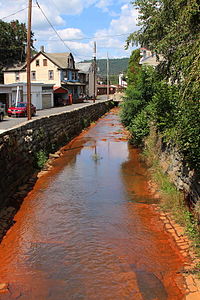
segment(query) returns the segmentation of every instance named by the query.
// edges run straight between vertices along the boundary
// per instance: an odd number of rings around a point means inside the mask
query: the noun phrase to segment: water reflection
[[[152,198],[147,188],[146,171],[138,161],[138,151],[129,147],[116,111],[114,111],[100,120],[97,125],[81,135],[65,147],[63,157],[55,161],[54,167],[47,175],[40,178],[33,190],[25,200],[15,219],[16,223],[3,241],[0,247],[0,282],[9,282],[10,290],[9,295],[2,295],[2,299],[20,299],[25,300],[34,299],[49,300],[73,299],[122,300],[126,299],[147,300],[183,299],[182,277],[176,274],[183,265],[183,261],[173,241],[164,231],[156,213],[149,204]]]

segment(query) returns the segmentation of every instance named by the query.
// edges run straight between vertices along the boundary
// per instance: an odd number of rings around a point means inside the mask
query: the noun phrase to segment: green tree
[[[157,69],[159,76],[153,90],[153,97],[151,92],[146,95],[146,100],[149,96],[149,104],[143,108],[147,112],[147,116],[156,123],[158,129],[162,132],[163,136],[175,142],[184,157],[185,161],[191,167],[197,170],[200,170],[200,154],[199,150],[200,140],[200,121],[199,117],[200,109],[200,84],[200,9],[198,0],[137,0],[133,3],[139,11],[139,21],[140,29],[136,32],[132,33],[127,40],[127,47],[131,44],[139,44],[143,47],[145,47],[156,53],[158,58],[160,53],[163,58],[158,65]],[[144,112],[134,124],[134,115],[132,123],[138,132],[145,115]],[[147,81],[141,81],[142,84],[149,84],[150,77]],[[140,131],[144,133],[144,128]],[[145,90],[149,90],[146,86]],[[139,88],[140,92],[143,89]],[[150,108],[148,112],[147,108]]]
[[[0,71],[1,71],[3,67],[12,65],[16,63],[23,62],[25,61],[26,57],[26,46],[27,32],[26,25],[23,23],[19,23],[18,19],[9,23],[0,20]]]
[[[127,40],[127,46],[135,43],[147,48],[155,52],[163,55],[164,61],[159,65],[161,73],[167,78],[171,78],[171,80],[180,80],[189,76],[193,73],[193,77],[193,79],[198,76],[199,72],[194,73],[192,71],[198,66],[200,45],[200,13],[198,0],[137,0],[133,3],[139,11],[139,21],[140,29],[129,36]]]

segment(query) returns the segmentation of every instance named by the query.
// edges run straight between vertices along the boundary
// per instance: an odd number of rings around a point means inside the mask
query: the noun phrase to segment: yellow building
[[[54,104],[57,105],[58,98],[61,99],[66,100],[65,102],[67,103],[69,93],[72,94],[73,102],[77,102],[79,97],[80,92],[85,83],[79,81],[78,71],[75,67],[75,63],[73,55],[70,53],[48,53],[41,51],[33,57],[31,61],[31,82],[36,83],[53,84],[56,91],[59,87],[63,88],[59,95],[54,94]],[[21,83],[26,82],[27,78],[26,69],[26,64],[21,65],[17,65],[10,67],[4,68],[4,84]]]

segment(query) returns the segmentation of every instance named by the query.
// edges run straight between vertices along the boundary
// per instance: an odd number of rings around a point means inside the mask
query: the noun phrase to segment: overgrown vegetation
[[[177,221],[186,226],[186,230],[195,243],[199,245],[199,234],[197,221],[187,209],[182,197],[160,168],[155,153],[155,146],[149,134],[152,127],[155,128],[156,135],[164,142],[170,143],[171,147],[176,147],[182,156],[185,166],[193,170],[196,177],[200,176],[200,83],[200,21],[199,4],[197,0],[190,1],[178,0],[137,0],[133,3],[139,11],[139,21],[140,29],[129,36],[127,40],[127,47],[132,44],[137,44],[151,51],[157,57],[159,64],[155,68],[142,65],[139,64],[139,50],[134,50],[129,61],[128,72],[128,86],[122,107],[121,118],[123,123],[129,130],[131,134],[131,142],[138,146],[143,146],[145,140],[149,145],[145,151],[148,151],[149,158],[152,163],[154,178],[158,183],[164,199],[162,203],[163,208],[172,211]]]
[[[157,137],[155,130],[152,130],[150,135],[146,138],[145,143],[145,147],[143,152],[143,156],[145,156],[145,160],[147,161],[151,175],[153,179],[157,184],[159,188],[159,192],[161,196],[160,203],[162,210],[166,212],[170,212],[173,216],[175,221],[179,224],[185,228],[185,232],[189,237],[192,241],[195,248],[196,253],[200,258],[200,251],[199,244],[200,242],[198,222],[192,213],[186,207],[184,199],[184,195],[179,191],[176,188],[167,175],[163,171],[162,167],[161,167],[156,153],[155,152]],[[200,268],[197,268],[199,273]]]
[[[122,112],[122,121],[128,128],[132,134],[132,141],[137,145],[142,144],[144,137],[148,135],[149,131],[149,124],[153,123],[162,134],[164,139],[176,145],[183,156],[186,163],[191,169],[195,169],[198,175],[200,168],[200,92],[200,38],[199,34],[200,30],[200,18],[198,1],[168,0],[136,0],[134,4],[140,12],[139,19],[140,30],[130,35],[127,41],[127,46],[135,43],[147,48],[157,55],[161,54],[163,58],[155,69],[148,67],[141,67],[138,62],[139,60],[139,50],[134,51],[130,59],[127,73],[129,86],[127,90]]]

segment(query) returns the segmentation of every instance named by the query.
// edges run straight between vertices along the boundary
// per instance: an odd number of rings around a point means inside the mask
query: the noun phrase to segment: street
[[[77,108],[83,107],[86,106],[90,105],[94,102],[91,100],[87,100],[87,102],[81,103],[73,104],[69,106],[55,107],[49,109],[39,110],[36,112],[36,116],[32,117],[32,119],[37,119],[44,116],[50,116],[50,115],[68,111],[71,111]],[[22,123],[27,122],[27,118],[25,117],[9,117],[5,116],[3,121],[1,122],[0,123],[0,133],[1,133],[18,125]],[[106,96],[104,96],[97,100],[98,102],[101,101],[105,101]]]

